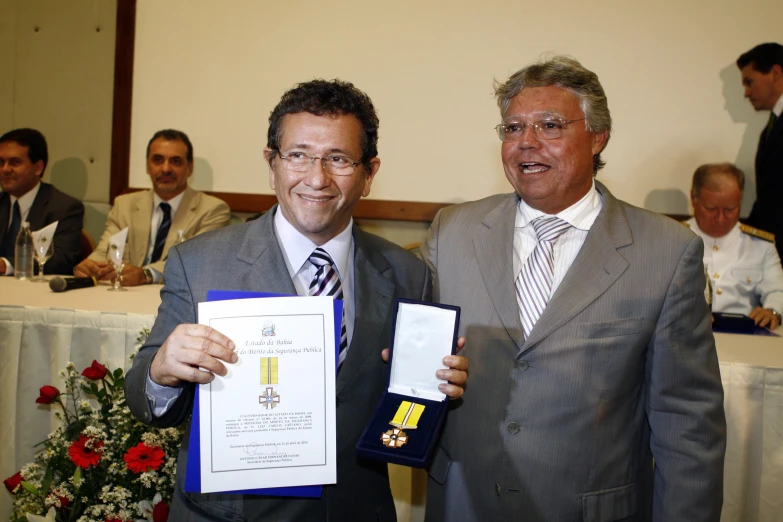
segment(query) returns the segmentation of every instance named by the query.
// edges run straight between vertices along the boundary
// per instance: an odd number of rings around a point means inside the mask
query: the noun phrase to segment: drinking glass
[[[40,239],[36,245],[34,241],[34,249],[35,259],[37,260],[39,268],[39,274],[31,279],[32,282],[47,282],[50,280],[44,277],[44,267],[45,263],[53,254],[53,241],[45,236],[40,238]]]
[[[124,267],[128,260],[128,245],[126,244],[121,253],[119,246],[110,242],[107,253],[107,260],[112,265],[115,270],[115,277],[112,285],[107,291],[127,291],[127,289],[122,287],[122,272]]]

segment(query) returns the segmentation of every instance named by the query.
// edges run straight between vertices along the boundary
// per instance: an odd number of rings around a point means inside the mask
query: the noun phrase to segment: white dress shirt
[[[153,191],[153,207],[151,219],[150,234],[147,253],[145,259],[147,262],[151,259],[154,248],[158,230],[163,218],[163,212],[160,207],[160,203],[164,201]],[[172,222],[181,203],[184,196],[184,192],[167,201],[170,206],[170,217]],[[162,279],[162,274],[153,268],[148,266],[144,266],[149,269],[153,276],[153,283],[158,284]]]
[[[708,235],[698,227],[695,217],[683,222],[704,241],[704,256],[703,260],[712,288],[712,308],[714,312],[748,314],[758,305],[783,314],[783,269],[774,243],[743,232],[738,222],[727,235],[717,238]]]
[[[555,215],[572,225],[555,243],[553,248],[554,262],[554,276],[552,290],[553,295],[572,264],[583,244],[592,225],[599,214],[602,207],[602,199],[593,182],[592,186],[586,195],[573,205]],[[534,249],[538,241],[536,233],[531,223],[535,219],[546,214],[532,208],[520,199],[516,213],[513,246],[514,253],[513,264],[513,273],[516,280],[525,262]]]
[[[13,207],[16,201],[18,200],[21,219],[21,224],[28,220],[29,213],[32,205],[38,193],[41,185],[40,182],[35,185],[35,187],[22,196],[18,198],[9,194],[10,202],[8,225],[9,229],[13,215]],[[14,274],[13,260],[11,260],[4,258],[0,258],[4,260],[6,268],[4,274],[9,276]]]
[[[274,223],[277,239],[290,276],[298,296],[308,296],[309,285],[317,269],[309,260],[309,256],[318,246],[299,232],[285,218],[278,208],[274,217]],[[352,229],[353,222],[352,218],[347,227],[335,237],[320,247],[326,251],[336,264],[343,291],[346,331],[349,348],[353,333],[355,317],[355,305],[353,301],[353,270],[354,262]],[[148,373],[146,387],[146,392],[150,408],[156,417],[162,416],[181,393],[181,387],[169,387],[159,385],[152,381]],[[342,363],[348,352],[347,348],[339,355],[338,364]]]
[[[772,110],[773,113],[779,118],[780,118],[782,113],[783,113],[783,95],[781,95],[778,99]]]

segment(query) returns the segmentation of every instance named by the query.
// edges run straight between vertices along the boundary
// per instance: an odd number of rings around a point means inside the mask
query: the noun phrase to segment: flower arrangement
[[[47,437],[34,460],[2,483],[15,498],[11,522],[163,522],[167,520],[176,470],[176,461],[183,430],[179,428],[155,429],[136,421],[127,407],[124,395],[124,376],[122,368],[111,370],[94,360],[92,365],[78,374],[71,362],[60,374],[65,384],[65,392],[49,384],[40,388],[40,395],[34,402],[56,408],[55,416],[64,423]],[[141,347],[150,330],[144,329],[136,340]]]

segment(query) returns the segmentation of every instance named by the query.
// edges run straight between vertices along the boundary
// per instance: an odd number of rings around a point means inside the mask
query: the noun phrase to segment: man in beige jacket
[[[147,171],[154,187],[150,190],[137,192],[117,197],[107,219],[104,232],[97,247],[89,257],[74,268],[74,275],[81,277],[95,277],[101,280],[113,279],[115,273],[106,256],[109,238],[125,227],[129,228],[127,241],[128,261],[123,270],[123,284],[127,286],[154,283],[163,283],[163,271],[170,247],[177,243],[181,235],[185,240],[204,232],[226,226],[230,219],[230,210],[227,204],[218,198],[193,190],[188,185],[188,179],[193,173],[193,147],[187,135],[182,131],[168,129],[156,132],[148,143],[147,152]]]

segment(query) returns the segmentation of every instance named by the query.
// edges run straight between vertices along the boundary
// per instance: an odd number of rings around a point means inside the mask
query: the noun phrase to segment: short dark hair
[[[754,69],[764,74],[768,74],[774,65],[778,65],[783,69],[783,45],[769,42],[758,45],[743,54],[737,59],[736,63],[739,69],[742,69],[751,64]]]
[[[0,137],[0,143],[13,142],[28,148],[28,157],[32,163],[43,162],[43,168],[40,175],[42,178],[48,162],[48,148],[46,140],[42,133],[36,129],[28,128],[22,128],[8,131]]]
[[[376,157],[378,153],[377,148],[379,120],[372,102],[368,95],[356,88],[353,84],[336,79],[329,81],[321,79],[317,79],[301,83],[284,93],[280,101],[270,114],[267,138],[267,147],[278,153],[281,135],[281,123],[284,115],[305,112],[320,116],[354,115],[362,125],[364,133],[362,140],[362,157],[360,161],[369,168],[371,159]]]
[[[726,174],[734,177],[739,187],[740,193],[744,193],[745,177],[744,172],[735,165],[727,162],[728,163],[705,164],[698,167],[693,175],[691,191],[691,196],[695,198],[699,196],[702,188],[709,183],[711,176],[719,174]]]
[[[193,163],[193,146],[187,134],[181,131],[173,129],[164,129],[156,132],[149,141],[146,150],[146,157],[149,157],[151,144],[158,138],[162,138],[168,141],[182,141],[187,147],[187,158],[188,163]]]

